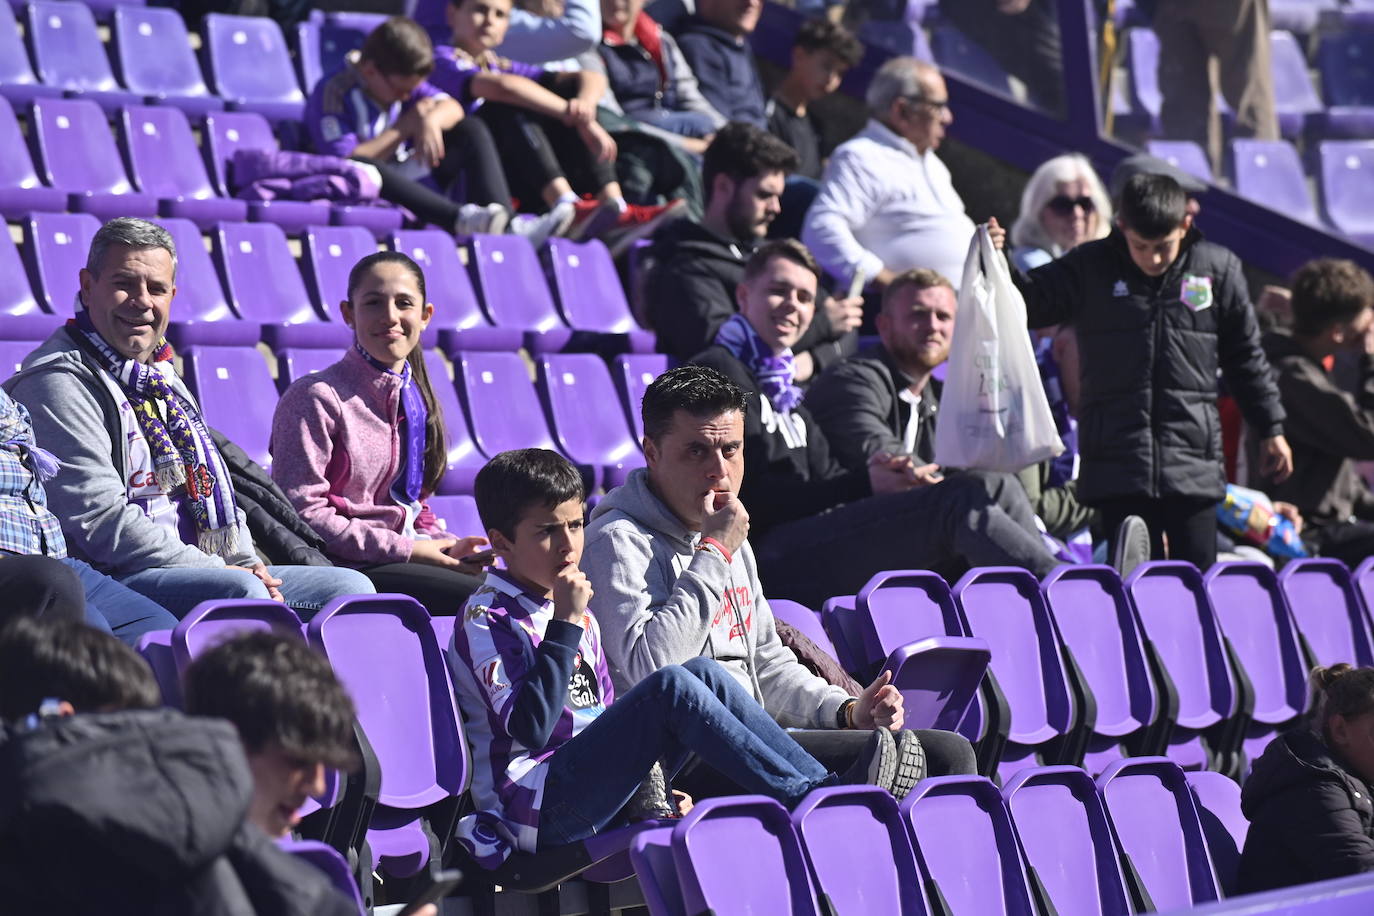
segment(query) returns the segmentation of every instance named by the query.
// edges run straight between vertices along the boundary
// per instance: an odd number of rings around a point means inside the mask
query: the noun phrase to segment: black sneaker
[[[890,791],[897,770],[898,752],[891,732],[886,729],[874,729],[856,760],[846,772],[839,775],[838,784],[851,785],[865,784],[879,786]]]
[[[894,740],[897,759],[891,792],[898,801],[902,800],[917,783],[926,776],[926,762],[924,749],[915,731],[903,729],[894,734]]]
[[[1146,524],[1140,517],[1132,515],[1124,518],[1117,530],[1112,559],[1112,564],[1123,580],[1137,567],[1151,558],[1150,532]]]

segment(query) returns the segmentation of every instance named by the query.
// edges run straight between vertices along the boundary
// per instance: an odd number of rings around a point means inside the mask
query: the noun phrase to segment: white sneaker
[[[555,205],[549,212],[541,216],[522,214],[515,216],[510,225],[511,234],[520,235],[528,239],[535,248],[542,246],[549,238],[564,235],[573,221],[575,209],[571,202],[564,202]]]
[[[504,233],[510,220],[510,212],[506,207],[498,203],[479,205],[469,203],[461,205],[458,218],[453,229],[455,235],[464,236],[479,234],[498,235]]]

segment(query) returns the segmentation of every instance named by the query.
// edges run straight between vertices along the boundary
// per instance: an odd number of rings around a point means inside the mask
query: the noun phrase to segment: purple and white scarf
[[[762,393],[778,413],[787,413],[800,405],[804,394],[795,383],[794,357],[790,349],[775,355],[744,317],[737,313],[725,322],[717,332],[715,343],[723,347],[744,363],[757,380]]]
[[[399,504],[418,507],[422,493],[428,412],[421,394],[412,380],[411,366],[407,360],[398,373],[374,358],[355,340],[354,348],[372,367],[384,373],[401,377],[401,401],[403,428],[401,437],[402,461],[396,478],[391,485],[390,493]]]

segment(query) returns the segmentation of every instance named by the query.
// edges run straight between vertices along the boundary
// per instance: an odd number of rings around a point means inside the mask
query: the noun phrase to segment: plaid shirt
[[[23,555],[41,554],[61,559],[67,555],[65,542],[58,519],[49,511],[43,485],[34,474],[30,447],[35,445],[29,411],[0,389],[0,551]]]

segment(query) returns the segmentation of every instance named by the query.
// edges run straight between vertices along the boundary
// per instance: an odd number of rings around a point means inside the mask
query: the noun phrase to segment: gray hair
[[[882,65],[872,78],[866,93],[865,101],[874,115],[880,118],[887,113],[893,102],[899,98],[921,99],[925,95],[921,80],[932,74],[938,74],[938,69],[930,64],[913,57],[893,57]]]
[[[1032,247],[1041,249],[1056,257],[1062,255],[1040,222],[1041,213],[1050,200],[1056,196],[1058,185],[1081,179],[1086,182],[1098,217],[1098,223],[1093,239],[1105,238],[1109,233],[1112,221],[1112,205],[1105,188],[1089,160],[1081,154],[1072,153],[1055,157],[1041,164],[1032,175],[1023,191],[1019,213],[1010,233],[1012,244],[1018,247]]]
[[[175,243],[169,232],[161,226],[143,219],[131,217],[118,217],[107,222],[95,233],[90,245],[86,268],[92,275],[97,275],[107,250],[112,246],[122,246],[137,250],[160,248],[166,250],[171,258],[173,279],[175,279],[177,267],[177,255]]]

